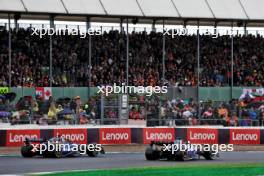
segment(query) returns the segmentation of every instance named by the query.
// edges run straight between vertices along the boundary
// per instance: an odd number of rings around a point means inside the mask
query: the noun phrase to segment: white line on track
[[[87,169],[89,170],[86,169],[84,170],[72,170],[66,171],[68,170],[64,171],[54,171],[44,172],[40,172],[28,173],[25,175],[43,175],[52,174],[63,173],[68,172],[66,173],[71,172],[76,172],[91,171],[95,171],[99,169]]]

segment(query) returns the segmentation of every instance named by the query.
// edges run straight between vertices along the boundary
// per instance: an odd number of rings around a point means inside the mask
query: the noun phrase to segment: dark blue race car
[[[180,148],[175,148],[173,146],[177,146],[189,144],[184,141],[180,139],[178,139],[173,142],[161,142],[163,141],[158,142],[152,141],[145,151],[145,156],[146,160],[158,160],[163,159],[181,161],[194,160],[198,160],[202,157],[207,160],[213,160],[217,158],[219,158],[219,152],[217,151],[213,151],[211,146],[208,147],[209,150],[203,150],[203,144],[201,148],[186,148],[183,150],[178,149]],[[171,148],[176,149],[173,153]],[[167,150],[168,148],[167,149],[168,145],[172,147]],[[189,146],[194,146],[194,144],[190,144]]]
[[[104,154],[105,152],[102,146],[94,143],[85,145],[83,144],[76,144],[68,140],[61,137],[55,137],[48,140],[36,139],[25,139],[24,144],[21,148],[21,154],[22,156],[27,158],[37,156],[41,156],[47,158],[53,158],[72,157],[79,156],[87,154],[90,157],[97,157],[99,153]]]

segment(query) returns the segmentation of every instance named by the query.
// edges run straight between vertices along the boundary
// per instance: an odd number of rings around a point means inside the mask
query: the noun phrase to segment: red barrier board
[[[232,144],[260,144],[260,129],[230,129],[230,139],[229,143]]]
[[[178,134],[179,132],[173,128],[138,128],[137,132],[132,134],[133,130],[130,128],[98,128],[94,135],[98,142],[104,144],[131,144],[131,142],[147,144],[153,141],[162,141],[167,142],[174,141],[177,136],[180,136],[187,140],[191,143],[208,144],[215,144],[221,142],[233,144],[248,144],[254,145],[263,144],[264,138],[261,134],[264,134],[264,130],[259,129],[245,128],[226,128],[226,133],[221,133],[221,130],[212,128],[186,128],[186,132],[183,131],[183,134]],[[77,128],[78,129],[71,128],[66,129],[51,129],[49,134],[44,132],[39,129],[29,129],[27,130],[23,129],[1,130],[0,133],[0,145],[9,147],[10,146],[19,146],[23,145],[23,141],[27,138],[48,138],[52,136],[61,136],[69,139],[75,143],[82,144],[88,144],[88,137],[87,130],[89,133],[89,129]]]
[[[54,135],[54,137],[60,136],[66,138],[64,139],[68,139],[73,142],[79,144],[87,144],[87,129],[54,129],[53,133]]]
[[[129,128],[100,128],[99,131],[99,140],[100,144],[130,144],[131,142],[131,129]]]
[[[146,144],[150,143],[152,141],[166,141],[170,142],[175,140],[175,132],[174,128],[143,128],[143,143]]]
[[[187,140],[194,144],[217,144],[218,142],[218,129],[214,129],[200,128],[188,128],[187,131]]]
[[[40,137],[40,130],[7,130],[6,133],[6,146],[19,146],[23,145],[24,142],[26,138],[31,139],[39,139]]]

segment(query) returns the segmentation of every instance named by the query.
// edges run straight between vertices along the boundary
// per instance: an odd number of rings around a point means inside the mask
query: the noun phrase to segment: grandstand
[[[198,124],[251,125],[263,125],[264,117],[263,107],[244,108],[254,100],[238,100],[245,87],[264,87],[264,41],[262,28],[264,23],[263,1],[258,0],[100,0],[0,0],[0,18],[8,19],[8,23],[3,24],[0,30],[0,74],[0,86],[9,88],[21,96],[28,95],[35,97],[35,87],[53,87],[53,95],[57,100],[61,95],[71,97],[79,96],[92,107],[88,110],[90,115],[97,116],[102,120],[106,115],[121,118],[120,97],[114,99],[116,104],[114,108],[103,103],[97,103],[104,101],[101,97],[92,99],[91,87],[124,83],[131,86],[161,86],[165,85],[171,88],[160,105],[156,101],[156,109],[158,109],[159,117],[166,117],[166,122],[158,124],[168,125],[172,119],[180,119],[175,125]],[[83,38],[80,31],[75,35],[45,35],[41,37],[31,34],[35,29],[39,32],[46,28],[61,30],[55,21],[67,21],[86,22],[86,27],[76,26],[77,30],[86,29],[99,30],[102,35],[89,35]],[[129,102],[124,117],[134,119],[145,119],[151,108],[148,103],[142,105],[137,96],[137,105],[133,107],[133,102]],[[34,23],[24,27],[20,24],[19,20],[49,20],[49,25],[37,27]],[[186,35],[165,35],[164,30],[171,34],[175,29],[185,31]],[[49,101],[47,112],[43,114],[35,113],[40,116],[47,115],[50,109],[56,109],[59,103],[55,105]],[[104,31],[104,23],[118,23],[120,27],[112,27]],[[151,30],[136,30],[138,24],[143,25],[151,25]],[[215,105],[207,105],[206,100],[219,101],[226,101]],[[182,100],[191,98],[195,101],[188,101],[182,109]],[[64,87],[77,87],[63,94],[58,93],[68,89]],[[102,26],[97,28],[92,24],[98,23]],[[31,93],[23,93],[25,88]],[[36,99],[37,104],[41,104],[40,100]],[[242,107],[241,102],[247,102]],[[14,26],[10,23],[14,19]],[[98,104],[102,105],[97,110]],[[68,23],[64,27],[69,28]],[[148,109],[144,113],[142,109]]]

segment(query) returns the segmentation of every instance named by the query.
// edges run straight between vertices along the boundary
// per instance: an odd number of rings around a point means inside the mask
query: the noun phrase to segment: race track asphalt
[[[180,161],[146,161],[145,158],[144,153],[108,153],[100,156],[96,158],[92,158],[84,156],[80,157],[72,158],[63,158],[59,159],[51,158],[23,158],[19,156],[0,156],[0,174],[16,174],[20,175],[30,173],[59,171],[76,170],[104,169],[115,168],[141,167],[148,166],[173,166],[183,164],[187,164],[222,163],[254,163],[252,162],[264,163],[264,152],[229,152],[227,153],[221,153],[219,159],[211,161],[203,160],[179,162]]]

